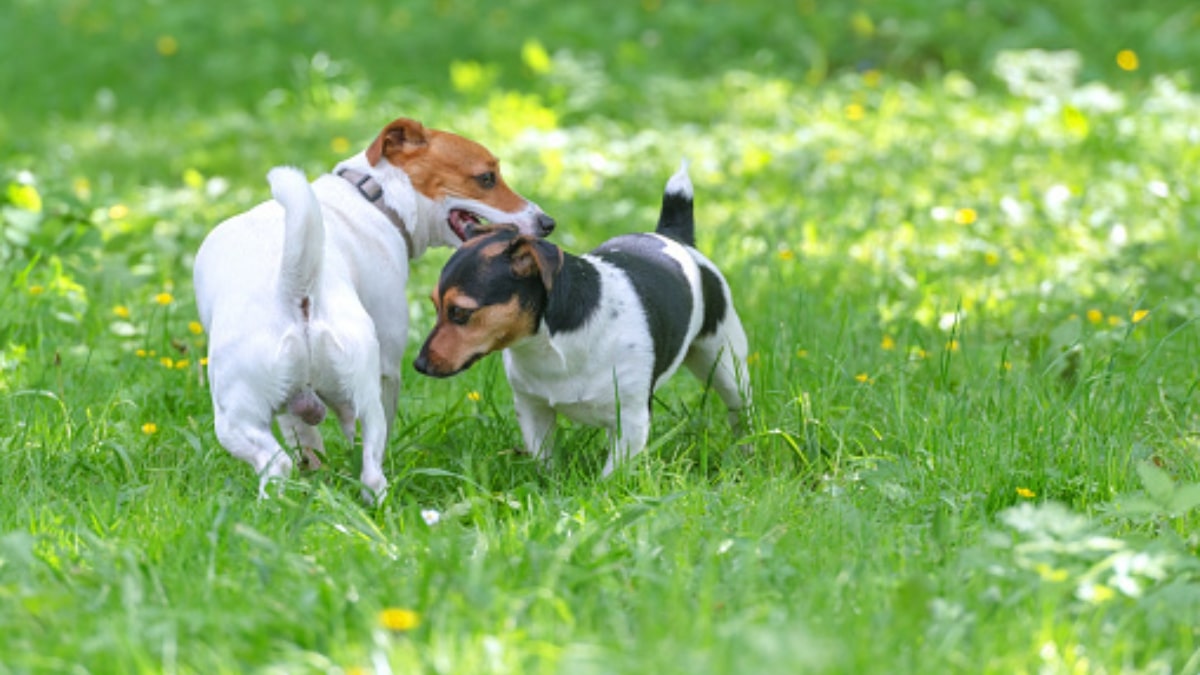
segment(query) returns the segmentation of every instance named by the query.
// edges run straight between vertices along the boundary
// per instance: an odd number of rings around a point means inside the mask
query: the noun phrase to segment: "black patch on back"
[[[694,246],[694,226],[693,203],[692,199],[680,193],[664,193],[660,216],[655,232],[689,246]]]
[[[693,305],[691,288],[679,262],[664,252],[665,244],[653,236],[642,234],[632,234],[611,239],[590,253],[626,272],[641,303],[652,338],[655,358],[652,383],[652,387],[683,348]]]
[[[699,336],[706,336],[714,334],[717,328],[724,319],[727,312],[727,305],[724,293],[723,284],[717,274],[712,269],[705,265],[699,264],[701,279],[701,283],[704,306],[704,317]]]
[[[591,263],[576,256],[563,252],[563,263],[558,275],[554,278],[552,291],[549,296],[544,314],[544,320],[551,335],[563,331],[572,331],[581,328],[597,309],[600,299],[600,288],[599,273]]]

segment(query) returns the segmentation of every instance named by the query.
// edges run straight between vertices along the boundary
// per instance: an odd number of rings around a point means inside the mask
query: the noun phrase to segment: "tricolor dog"
[[[693,247],[693,189],[684,165],[667,183],[657,232],[619,236],[582,256],[571,255],[550,243],[511,228],[497,228],[467,241],[446,263],[433,297],[438,319],[414,363],[420,373],[443,378],[464,371],[484,355],[502,349],[526,451],[544,461],[551,459],[556,414],[607,429],[612,449],[602,473],[606,476],[645,448],[649,431],[652,393],[683,364],[698,378],[711,384],[726,406],[735,429],[751,398],[746,366],[747,340],[723,276],[713,264]]]
[[[217,438],[229,452],[250,464],[260,477],[260,496],[271,479],[289,476],[294,462],[272,433],[272,418],[276,419],[285,442],[299,448],[309,465],[317,465],[324,446],[316,428],[331,407],[351,444],[360,421],[363,451],[361,479],[367,501],[382,497],[387,483],[381,468],[385,445],[396,412],[400,382],[399,370],[409,326],[405,292],[409,260],[421,255],[429,246],[460,246],[468,228],[486,221],[514,223],[522,234],[542,237],[553,229],[555,220],[504,184],[497,159],[483,146],[454,134],[432,130],[411,119],[398,119],[385,127],[371,145],[310,184],[301,171],[281,166],[268,172],[273,199],[221,223],[206,237],[195,259],[194,281],[198,311],[209,338],[208,369]]]

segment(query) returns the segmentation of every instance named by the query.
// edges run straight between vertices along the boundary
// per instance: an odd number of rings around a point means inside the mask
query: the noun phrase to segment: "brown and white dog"
[[[361,422],[363,496],[368,502],[381,498],[387,486],[381,463],[398,402],[401,361],[409,328],[405,291],[409,262],[431,246],[459,246],[468,228],[484,221],[513,223],[524,233],[541,237],[553,230],[555,220],[504,184],[497,158],[481,145],[451,133],[429,129],[412,119],[398,119],[386,126],[367,149],[344,161],[310,184],[299,169],[278,166],[267,174],[274,199],[220,223],[205,239],[195,259],[194,284],[199,315],[209,337],[208,369],[218,441],[235,456],[249,463],[260,476],[260,496],[271,479],[288,477],[294,462],[271,432],[274,417],[287,444],[299,447],[308,463],[316,466],[324,449],[317,427],[332,407],[346,436],[353,444],[357,422]]]

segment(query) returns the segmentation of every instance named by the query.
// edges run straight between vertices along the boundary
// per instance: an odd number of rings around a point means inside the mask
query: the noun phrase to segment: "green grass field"
[[[15,0],[0,15],[0,673],[1200,673],[1200,91],[1200,8],[1188,2],[795,2],[487,3],[465,0],[407,3],[144,3],[131,0]],[[663,184],[683,156],[692,160],[699,247],[725,270],[749,336],[756,407],[748,439],[733,437],[717,400],[683,372],[658,394],[651,447],[631,471],[601,482],[602,433],[561,423],[562,464],[543,474],[523,455],[501,364],[494,356],[454,380],[425,380],[408,366],[432,320],[428,295],[447,250],[417,260],[409,293],[414,326],[399,416],[384,465],[392,488],[380,507],[360,503],[357,453],[328,425],[329,461],[260,502],[255,475],[216,444],[190,278],[193,252],[213,225],[268,197],[265,171],[280,163],[322,173],[401,114],[478,139],[503,158],[507,181],[559,219],[554,241],[579,253],[616,234],[653,228]]]

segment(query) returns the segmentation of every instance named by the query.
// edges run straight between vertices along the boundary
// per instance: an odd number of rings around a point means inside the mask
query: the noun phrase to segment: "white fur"
[[[504,362],[526,451],[545,462],[551,458],[556,414],[561,414],[577,422],[606,428],[612,449],[602,473],[608,477],[621,463],[643,451],[649,435],[651,384],[655,359],[653,341],[637,294],[626,272],[592,255],[582,256],[599,271],[600,301],[590,318],[579,330],[550,334],[543,324],[534,336],[521,340],[504,351]],[[730,411],[730,423],[739,426],[741,413],[749,404],[749,383],[746,368],[747,341],[727,285],[714,265],[697,251],[661,236],[669,255],[679,261],[690,284],[693,307],[683,347],[657,381],[660,386],[684,363],[704,383],[709,380]],[[700,282],[700,265],[713,270],[721,280],[727,308],[726,316],[712,335],[697,338],[703,323],[704,304]]]
[[[260,477],[260,495],[265,496],[268,481],[289,476],[294,462],[272,433],[271,420],[276,418],[285,443],[299,447],[312,462],[323,449],[321,435],[295,412],[329,407],[338,418],[343,432],[353,444],[357,423],[361,423],[363,496],[369,502],[383,497],[387,484],[381,468],[385,445],[396,411],[400,380],[400,365],[408,332],[407,285],[409,256],[417,257],[430,246],[457,246],[460,242],[446,222],[450,209],[458,206],[501,222],[516,222],[521,229],[535,234],[541,210],[529,201],[519,213],[507,214],[479,202],[435,201],[414,191],[406,173],[383,159],[373,168],[361,153],[341,164],[375,177],[384,190],[383,202],[402,217],[412,238],[412,252],[389,219],[344,179],[328,173],[309,184],[299,169],[275,168],[267,175],[275,198],[221,223],[205,239],[195,259],[194,282],[199,315],[209,337],[208,369],[217,439],[235,456],[251,464]],[[302,301],[307,298],[307,318]]]

